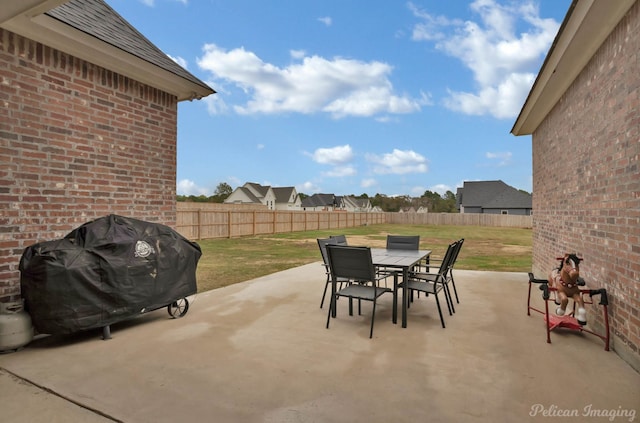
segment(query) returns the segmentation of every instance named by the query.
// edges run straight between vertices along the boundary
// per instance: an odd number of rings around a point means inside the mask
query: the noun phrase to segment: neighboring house
[[[502,181],[498,180],[496,181],[465,181],[462,187],[457,189],[456,198],[456,206],[460,213],[508,214],[515,215],[530,215],[532,210],[532,195],[519,190],[508,185]]]
[[[370,212],[372,208],[369,198],[356,198],[352,196],[343,196],[341,197],[337,197],[339,203],[341,200],[341,208],[349,212]]]
[[[261,204],[265,206],[270,210],[301,210],[301,201],[294,187],[279,187],[263,186],[259,184],[249,182],[240,187],[236,188],[232,193],[224,202],[230,204]]]
[[[402,208],[399,210],[399,213],[416,213],[416,209],[412,206],[408,207]]]
[[[275,210],[275,204],[276,198],[275,194],[270,186],[265,186],[255,183],[247,182],[241,187],[236,188],[228,198],[223,203],[242,204],[261,204],[266,206],[270,210]]]
[[[295,187],[275,187],[272,188],[275,195],[276,201],[275,199],[276,210],[301,211],[301,200],[299,196]]]
[[[306,211],[336,211],[359,212],[372,212],[372,207],[369,199],[367,198],[362,199],[351,196],[337,196],[333,194],[314,194],[302,200],[302,209]]]
[[[428,208],[424,206],[420,206],[416,211],[416,213],[428,213]]]
[[[333,194],[314,194],[302,200],[301,206],[303,210],[308,211],[333,211],[340,210],[341,204],[340,199]]]
[[[606,288],[609,296],[609,315],[613,349],[636,370],[640,369],[640,208],[640,4],[637,0],[593,1],[574,0],[549,51],[542,67],[511,131],[515,135],[531,135],[533,167],[533,273],[543,278],[557,265],[556,257],[574,252],[584,259],[579,269],[589,288]],[[602,315],[593,307],[589,307],[589,326],[603,328]]]
[[[87,221],[113,213],[175,226],[177,104],[181,101],[198,99],[214,93],[211,88],[177,64],[136,30],[102,0],[3,0],[0,9],[0,75],[2,98],[0,110],[0,159],[1,165],[0,228],[0,302],[15,301],[20,298],[19,261],[24,248],[35,243],[60,238]]]

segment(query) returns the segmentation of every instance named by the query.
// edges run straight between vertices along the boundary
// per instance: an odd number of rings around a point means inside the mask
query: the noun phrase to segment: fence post
[[[197,212],[197,235],[196,239],[199,240],[201,239],[202,232],[201,227],[202,223],[201,218],[201,209],[198,209]]]

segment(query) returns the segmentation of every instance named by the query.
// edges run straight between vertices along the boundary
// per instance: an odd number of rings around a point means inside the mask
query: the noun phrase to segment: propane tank
[[[18,302],[0,303],[0,352],[9,352],[17,350],[30,342],[33,338],[34,332],[30,315],[24,310],[23,301]]]

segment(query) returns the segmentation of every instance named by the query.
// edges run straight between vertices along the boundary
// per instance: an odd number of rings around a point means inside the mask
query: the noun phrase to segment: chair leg
[[[451,315],[456,312],[455,311],[453,304],[453,300],[452,300],[447,282],[443,282],[443,288],[445,295],[445,299],[447,304],[449,315]]]
[[[434,294],[436,301],[437,306],[440,319],[441,320],[442,328],[445,328],[445,324],[438,296],[437,294]]]
[[[374,298],[373,302],[373,306],[371,322],[370,335],[370,340],[372,337],[374,324],[376,305],[376,299]]]
[[[455,284],[452,273],[451,274],[451,280],[455,296],[456,302],[457,303],[459,304],[459,300]]]
[[[332,313],[334,318],[335,317],[335,313],[334,315],[333,312],[333,301],[330,301],[329,306],[327,321],[326,326],[327,330],[329,327],[329,323],[332,316]]]
[[[321,302],[320,307],[322,310],[324,302],[328,287],[331,282],[329,279],[328,279],[325,284],[325,287],[323,293]]]

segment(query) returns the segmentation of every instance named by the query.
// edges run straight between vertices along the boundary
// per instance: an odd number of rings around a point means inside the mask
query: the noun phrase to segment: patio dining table
[[[398,274],[402,272],[402,280],[407,281],[409,270],[422,261],[428,259],[432,250],[411,250],[397,249],[371,248],[372,261],[375,267],[389,268],[398,270],[394,275],[393,304],[392,315],[393,323],[397,323],[397,303],[398,281]],[[406,329],[407,325],[408,293],[407,284],[405,283],[402,290],[402,327]]]

